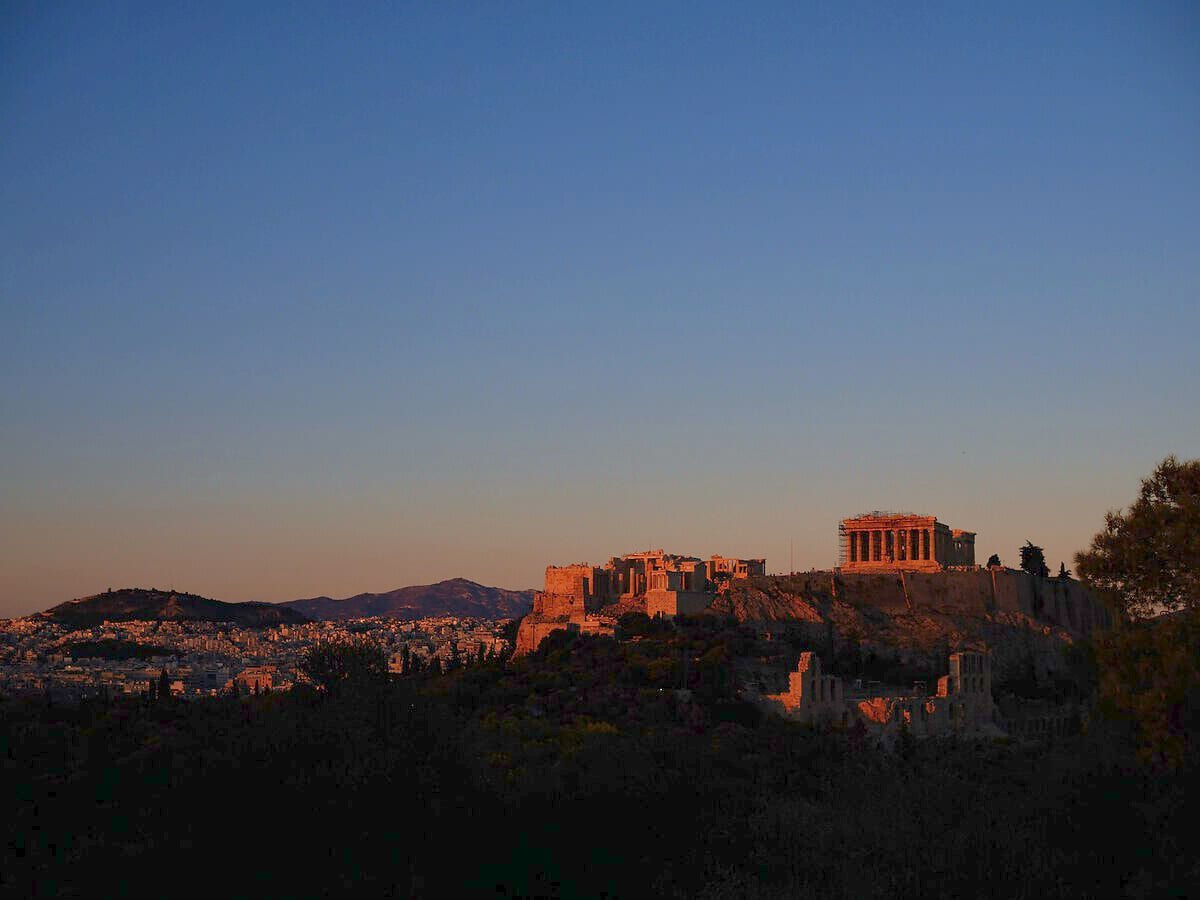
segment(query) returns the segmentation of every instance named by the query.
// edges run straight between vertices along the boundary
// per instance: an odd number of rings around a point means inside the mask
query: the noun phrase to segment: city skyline
[[[339,597],[458,577],[516,590],[538,586],[546,566],[650,548],[766,559],[769,572],[834,566],[839,520],[873,509],[911,510],[977,533],[977,556],[1014,564],[1026,539],[1043,547],[1053,570],[1086,546],[1164,456],[1200,457],[1197,224],[1200,78],[1195,11],[1186,6],[1030,5],[981,10],[798,9],[768,3],[749,13],[713,5],[456,12],[446,9],[311,10],[12,8],[0,21],[0,114],[8,125],[0,163],[0,617],[23,615],[111,587],[168,586],[228,601]]]

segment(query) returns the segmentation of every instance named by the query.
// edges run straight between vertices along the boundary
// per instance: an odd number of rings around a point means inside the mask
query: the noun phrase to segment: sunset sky
[[[1195,3],[974,5],[615,3],[509,4],[12,4],[0,11],[0,617],[25,614],[115,586],[171,587],[231,601],[346,595],[461,576],[502,587],[540,587],[544,567],[655,547],[701,555],[765,556],[771,570],[834,564],[838,519],[870,509],[918,510],[976,532],[979,562],[995,551],[1012,566],[1026,538],[1044,546],[1052,569],[1082,548],[1165,454],[1200,457],[1200,14]]]

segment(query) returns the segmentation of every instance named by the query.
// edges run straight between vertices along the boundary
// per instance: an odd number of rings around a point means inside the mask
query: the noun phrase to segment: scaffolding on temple
[[[843,519],[838,526],[838,541],[837,564],[838,568],[842,568],[848,561],[848,533]]]

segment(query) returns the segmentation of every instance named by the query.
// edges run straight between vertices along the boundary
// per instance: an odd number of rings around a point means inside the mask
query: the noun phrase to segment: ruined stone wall
[[[776,705],[789,717],[808,722],[825,720],[846,724],[848,717],[841,679],[836,676],[823,674],[819,656],[810,650],[801,653],[796,670],[789,674],[789,687],[785,693],[768,695],[764,698],[770,706]]]
[[[594,568],[589,565],[570,565],[568,566],[548,566],[545,575],[545,593],[584,598],[590,595],[594,576]]]
[[[534,594],[533,609],[533,615],[543,617],[572,617],[584,614],[587,610],[588,601],[580,596],[557,594],[550,594],[543,592],[538,592]]]
[[[947,696],[873,697],[853,704],[855,716],[882,738],[894,739],[903,727],[915,736],[928,736],[952,734],[988,733],[999,734],[996,722],[996,708],[990,696],[982,694],[964,694]]]
[[[569,629],[571,624],[569,621],[539,620],[535,615],[528,615],[522,619],[518,629],[515,645],[514,654],[520,656],[534,651],[544,638],[555,631]]]
[[[701,612],[711,604],[714,595],[703,592],[656,590],[646,592],[646,612],[651,618],[660,614],[670,619],[677,615],[689,615]]]

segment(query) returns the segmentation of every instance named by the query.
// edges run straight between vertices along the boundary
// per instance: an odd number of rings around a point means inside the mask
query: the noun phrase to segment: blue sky
[[[0,578],[0,615],[22,614],[115,585],[171,586],[231,600],[343,595],[460,575],[513,588],[539,585],[543,566],[663,545],[678,552],[767,556],[770,570],[833,564],[837,519],[871,508],[917,509],[979,533],[979,550],[1013,561],[1026,538],[1068,561],[1164,455],[1200,456],[1200,114],[1200,15],[1193,4],[867,5],[726,4],[128,5],[11,3],[0,12]]]

